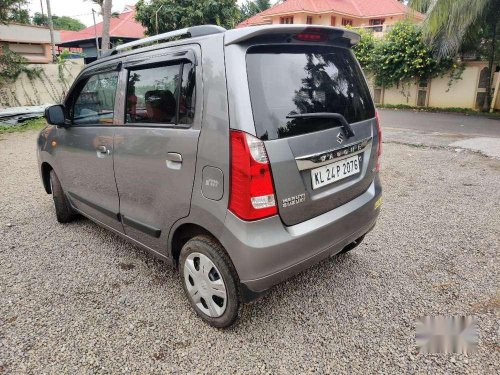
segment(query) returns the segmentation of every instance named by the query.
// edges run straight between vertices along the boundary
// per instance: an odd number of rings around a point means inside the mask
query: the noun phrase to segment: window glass
[[[108,73],[96,74],[88,79],[75,101],[72,112],[73,124],[79,125],[84,124],[112,124],[114,115],[114,106],[118,75],[117,71]]]
[[[259,46],[251,48],[246,57],[249,86],[252,108],[257,134],[261,139],[277,139],[327,129],[338,125],[333,119],[290,118],[289,115],[325,112],[338,113],[343,115],[350,124],[375,117],[375,109],[363,75],[351,51],[343,48],[320,46],[284,46]]]
[[[179,82],[181,71],[181,64],[156,67],[149,67],[144,69],[130,70],[127,89],[126,112],[126,123],[141,123],[174,124],[178,122],[176,118],[179,86]]]

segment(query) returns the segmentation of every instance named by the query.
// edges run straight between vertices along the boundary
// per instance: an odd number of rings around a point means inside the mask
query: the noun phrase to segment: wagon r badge
[[[286,198],[282,200],[282,204],[283,208],[284,208],[298,204],[304,202],[306,198],[305,194],[300,194],[295,196],[287,198]]]
[[[337,140],[339,144],[343,143],[344,139],[344,136],[342,132],[339,132],[337,136]]]

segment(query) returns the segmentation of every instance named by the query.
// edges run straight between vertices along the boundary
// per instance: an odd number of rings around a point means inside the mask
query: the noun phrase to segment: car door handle
[[[110,150],[105,146],[103,145],[99,145],[101,146],[97,146],[96,149],[98,158],[102,158],[110,154]]]
[[[175,162],[182,162],[182,155],[178,153],[173,152],[169,152],[167,155],[167,160]]]
[[[178,153],[172,152],[168,152],[170,153],[167,153],[166,163],[167,167],[171,169],[178,170],[181,168],[182,162],[182,155]]]

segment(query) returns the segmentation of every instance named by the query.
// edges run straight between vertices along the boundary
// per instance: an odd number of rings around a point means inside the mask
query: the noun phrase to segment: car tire
[[[242,306],[239,290],[239,280],[235,268],[221,244],[209,236],[201,235],[191,239],[182,247],[179,262],[181,281],[188,300],[199,317],[211,326],[218,328],[226,328],[234,324],[241,312]]]
[[[57,220],[60,223],[68,223],[72,221],[76,216],[76,212],[72,208],[70,204],[66,195],[63,190],[59,180],[54,170],[51,170],[50,175],[50,183],[55,209]]]
[[[343,254],[348,252],[354,249],[360,245],[363,242],[365,235],[362,236],[349,244],[342,249],[338,254]]]

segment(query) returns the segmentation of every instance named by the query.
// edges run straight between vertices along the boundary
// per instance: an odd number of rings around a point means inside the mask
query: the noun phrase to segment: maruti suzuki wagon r
[[[327,257],[354,248],[375,225],[381,202],[380,166],[381,131],[374,105],[364,77],[351,49],[359,40],[359,35],[349,30],[311,25],[272,25],[229,30],[209,25],[188,28],[121,45],[83,69],[68,92],[63,104],[46,109],[47,126],[38,137],[38,159],[42,182],[47,193],[52,194],[58,221],[64,224],[81,214],[178,267],[187,298],[198,315],[212,326],[225,328],[235,322],[243,304],[253,300],[271,287]]]

